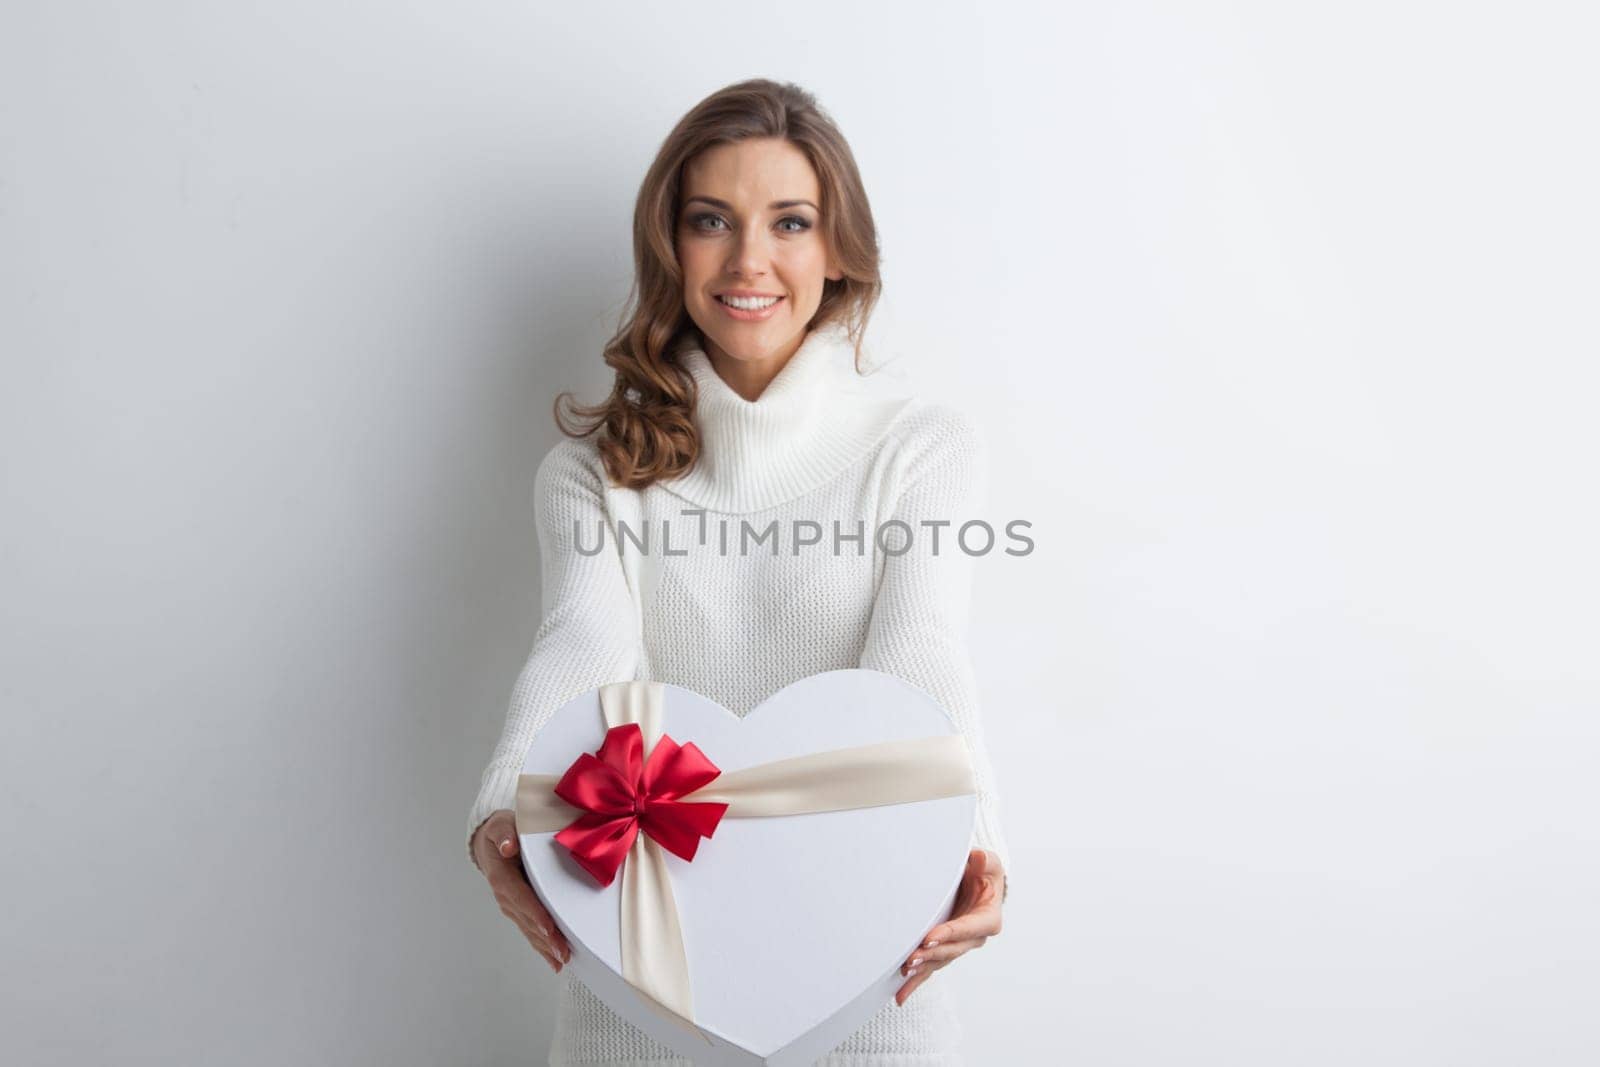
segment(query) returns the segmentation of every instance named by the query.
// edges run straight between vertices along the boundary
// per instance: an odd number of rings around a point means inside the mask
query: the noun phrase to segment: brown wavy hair
[[[556,424],[568,436],[583,438],[602,430],[596,441],[610,480],[617,486],[638,489],[688,471],[699,456],[701,443],[691,415],[697,399],[694,380],[677,358],[685,343],[702,340],[683,300],[683,278],[675,243],[684,165],[706,148],[754,138],[783,138],[804,152],[818,177],[821,191],[820,228],[844,277],[824,280],[822,300],[807,330],[842,322],[853,345],[859,374],[863,333],[881,291],[879,243],[870,206],[855,160],[843,135],[812,94],[791,83],[752,78],[725,87],[696,104],[668,134],[642,181],[634,209],[633,232],[635,277],[616,332],[604,347],[603,359],[617,374],[609,397],[594,406],[578,405],[567,391],[557,395],[554,406]],[[563,420],[562,401],[570,403],[577,424],[571,427]]]

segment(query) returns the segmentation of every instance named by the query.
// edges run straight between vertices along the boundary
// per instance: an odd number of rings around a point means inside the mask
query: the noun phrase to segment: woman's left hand
[[[986,850],[975,849],[970,852],[966,869],[953,906],[951,918],[930,930],[923,943],[900,968],[908,979],[896,993],[896,1005],[903,1005],[913,991],[933,973],[972,949],[982,946],[988,938],[1001,932],[1001,905],[1005,894],[1005,877],[998,855]]]

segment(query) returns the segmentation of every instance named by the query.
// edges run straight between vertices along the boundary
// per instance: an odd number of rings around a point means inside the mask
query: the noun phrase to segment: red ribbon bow
[[[693,860],[701,837],[710,838],[729,804],[678,800],[714,780],[721,772],[692,742],[681,746],[664,734],[652,749],[647,763],[643,757],[643,734],[637,722],[610,727],[597,754],[582,753],[553,788],[557,797],[587,812],[555,835],[555,840],[572,852],[576,861],[604,887],[613,881],[640,829],[672,853],[686,860]]]

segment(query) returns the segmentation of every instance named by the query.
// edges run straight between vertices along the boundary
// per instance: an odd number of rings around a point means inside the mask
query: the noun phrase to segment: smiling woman
[[[821,190],[816,172],[801,149],[781,138],[753,138],[708,149],[685,164],[681,216],[677,245],[687,311],[706,339],[706,353],[717,373],[746,399],[755,399],[797,349],[821,303],[825,282],[842,280],[843,274],[819,229]]]
[[[1007,854],[965,633],[972,577],[971,555],[949,544],[982,506],[985,454],[975,425],[959,410],[896,392],[897,386],[861,372],[862,335],[880,291],[878,240],[865,190],[845,138],[810,95],[793,85],[757,80],[730,86],[696,105],[669,134],[643,180],[634,212],[635,278],[631,309],[603,352],[617,379],[605,402],[576,411],[584,425],[568,429],[557,396],[556,419],[570,436],[547,453],[534,478],[543,574],[543,619],[471,814],[470,849],[505,912],[558,972],[571,949],[524,875],[512,811],[520,768],[535,734],[572,695],[612,682],[644,678],[693,689],[742,717],[788,685],[813,674],[858,667],[894,675],[935,698],[964,736],[976,785],[976,820],[953,914],[900,963],[897,994],[820,1062],[831,1067],[948,1067],[959,1063],[960,1030],[946,988],[928,978],[999,932]],[[611,1008],[567,970],[550,1064],[690,1067]],[[828,552],[725,553],[707,536],[664,555],[591,550],[583,531],[658,527],[697,513],[701,530],[727,522],[836,531]],[[867,533],[889,525],[918,534],[915,547],[898,549]],[[849,872],[858,879],[893,877],[877,869]],[[949,526],[941,554],[937,528]]]
[[[702,444],[692,416],[696,383],[676,354],[686,340],[700,343],[714,370],[746,401],[757,398],[812,330],[832,324],[848,333],[859,366],[864,331],[881,293],[879,242],[869,200],[847,140],[811,95],[797,86],[756,79],[726,87],[698,103],[670,131],[642,180],[633,215],[635,281],[621,326],[604,347],[604,361],[618,372],[610,397],[592,408],[576,404],[565,392],[555,398],[555,419],[567,433],[585,437],[603,428],[597,444],[609,477],[616,485],[640,489],[693,468]],[[765,310],[753,303],[778,296],[777,304]]]

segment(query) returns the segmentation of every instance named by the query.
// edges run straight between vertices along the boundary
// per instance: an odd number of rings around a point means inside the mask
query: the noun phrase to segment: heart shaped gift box
[[[898,969],[931,927],[949,917],[970,846],[976,803],[968,753],[961,736],[934,697],[896,677],[869,669],[845,669],[809,676],[786,687],[741,718],[693,690],[658,682],[618,682],[583,693],[558,709],[532,740],[518,785],[517,822],[526,873],[573,950],[569,966],[605,1003],[655,1039],[704,1067],[808,1065],[840,1043],[886,1004],[904,980]]]

